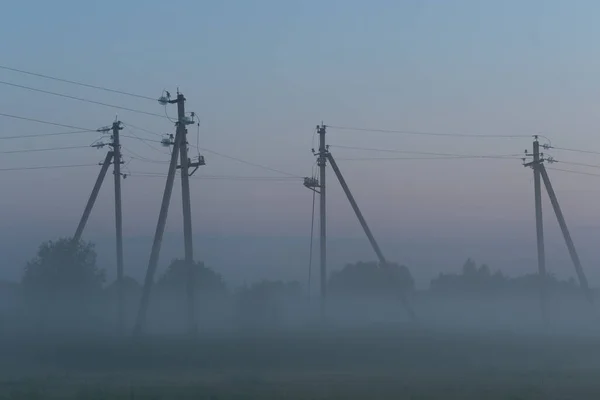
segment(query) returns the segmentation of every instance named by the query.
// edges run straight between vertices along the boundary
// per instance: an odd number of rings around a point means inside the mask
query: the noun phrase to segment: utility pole
[[[320,304],[321,308],[321,315],[324,316],[326,311],[327,291],[327,262],[326,223],[326,166],[327,156],[329,152],[326,143],[326,126],[322,124],[316,128],[319,135],[319,154],[317,163],[320,170],[320,180],[319,184],[320,190],[320,282],[321,300]]]
[[[176,124],[176,134],[174,140],[167,139],[162,141],[164,146],[173,146],[165,188],[155,235],[145,279],[143,292],[134,329],[134,334],[141,334],[145,324],[149,303],[151,288],[153,284],[158,262],[175,176],[176,170],[181,168],[182,198],[185,258],[187,270],[186,295],[187,299],[188,327],[189,331],[192,335],[198,331],[195,319],[195,269],[193,254],[193,245],[189,177],[201,166],[205,165],[204,157],[199,155],[197,161],[192,162],[188,156],[187,130],[186,126],[193,123],[194,113],[191,118],[185,115],[185,96],[178,92],[176,99],[172,99],[167,91],[165,96],[160,96],[159,101],[160,105],[177,104],[178,108],[178,120]],[[176,165],[179,157],[181,165]],[[188,172],[191,167],[195,168],[192,172]]]
[[[119,335],[123,335],[125,330],[125,310],[124,287],[123,243],[122,228],[122,213],[121,190],[121,149],[119,132],[122,128],[120,121],[115,121],[112,126],[112,143],[109,145],[113,148],[114,160],[113,164],[115,205],[116,252],[117,270],[117,327]]]
[[[193,243],[191,213],[189,177],[189,167],[187,134],[185,110],[185,98],[182,93],[178,93],[177,98],[178,113],[177,134],[181,136],[180,143],[180,158],[182,198],[183,220],[184,242],[185,262],[187,269],[186,293],[187,297],[188,325],[189,333],[194,334],[197,332],[197,328],[195,318],[195,301],[194,297],[195,287],[195,269],[193,253]]]
[[[543,225],[542,218],[541,191],[541,180],[544,184],[560,227],[579,281],[585,297],[591,303],[593,303],[593,297],[585,274],[561,209],[556,195],[545,167],[544,162],[553,163],[554,159],[550,157],[544,158],[539,149],[540,147],[537,134],[533,143],[533,161],[522,164],[526,167],[531,167],[534,171],[535,206],[536,216],[537,247],[538,253],[538,268],[540,277],[542,309],[544,319],[546,322],[548,317],[547,302],[547,281],[545,261]],[[544,145],[543,148],[552,148],[548,145]],[[526,156],[530,155],[526,151]]]
[[[326,126],[322,124],[316,128],[320,138],[318,154],[313,150],[313,154],[318,156],[317,161],[320,171],[320,179],[318,180],[314,177],[308,177],[304,178],[304,186],[320,194],[320,214],[321,242],[320,246],[321,266],[321,310],[323,316],[326,303],[326,236],[326,199],[325,195],[326,163],[328,159],[344,191],[350,204],[354,211],[379,261],[379,267],[387,269],[389,266],[382,252],[358,206],[337,164],[326,143],[325,137],[326,131]],[[416,321],[416,315],[404,293],[402,291],[400,298],[408,313],[411,320]]]
[[[538,137],[536,135],[533,144],[533,162],[532,167],[534,175],[535,212],[536,221],[537,252],[541,307],[542,313],[542,318],[546,324],[548,321],[547,286],[547,277],[545,257],[543,222],[541,190],[541,175],[540,171],[542,166],[541,162]]]
[[[125,317],[123,275],[123,252],[122,229],[121,179],[121,172],[120,167],[122,162],[120,145],[119,132],[122,128],[120,121],[116,120],[110,127],[104,127],[97,130],[98,132],[107,133],[112,131],[112,142],[108,143],[98,143],[92,146],[99,148],[109,145],[113,149],[108,151],[100,171],[73,238],[73,242],[79,242],[92,210],[107,172],[112,160],[114,165],[115,203],[116,247],[117,271],[117,330],[119,334],[124,334]]]

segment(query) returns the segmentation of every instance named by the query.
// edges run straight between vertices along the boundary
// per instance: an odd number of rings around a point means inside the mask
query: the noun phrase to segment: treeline
[[[508,277],[499,270],[494,272],[484,263],[478,267],[475,261],[469,258],[464,264],[460,273],[442,273],[430,281],[430,291],[437,294],[472,295],[482,296],[504,294],[534,294],[539,292],[541,283],[539,274],[532,273],[514,277]],[[552,274],[547,274],[545,283],[547,290],[557,293],[575,293],[580,287],[572,277],[567,280],[560,280]]]
[[[20,284],[0,284],[0,316],[16,315],[13,321],[41,330],[56,326],[74,328],[95,325],[115,326],[107,321],[113,321],[117,305],[117,282],[106,282],[106,272],[97,265],[97,257],[93,243],[77,242],[65,238],[43,243],[34,258],[27,263]],[[537,273],[511,278],[498,271],[492,272],[486,264],[479,266],[469,258],[458,273],[444,273],[431,280],[430,288],[415,297],[415,283],[408,267],[392,263],[381,269],[377,262],[361,262],[350,264],[331,274],[328,280],[328,293],[334,298],[368,298],[372,300],[396,299],[400,290],[414,298],[428,294],[443,295],[480,296],[508,293],[538,293],[540,281]],[[226,326],[238,325],[244,328],[278,326],[309,313],[306,289],[298,282],[263,281],[231,290],[217,272],[200,262],[193,264],[196,311],[205,325]],[[188,283],[188,270],[185,261],[174,259],[157,279],[153,287],[150,314],[158,327],[184,324],[186,287]],[[131,325],[139,304],[142,288],[139,282],[126,276],[123,283],[129,325]],[[553,289],[567,292],[576,291],[578,287],[574,280],[561,281],[549,275],[547,285]]]

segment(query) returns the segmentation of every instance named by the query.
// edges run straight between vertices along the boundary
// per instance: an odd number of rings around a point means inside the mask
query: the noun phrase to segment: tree
[[[340,271],[333,274],[330,279],[328,285],[332,292],[341,294],[374,296],[396,294],[400,291],[409,292],[413,291],[415,286],[414,280],[408,268],[404,266],[393,263],[389,263],[384,266],[380,266],[377,262],[360,262],[353,264],[348,264]]]
[[[475,261],[470,258],[468,258],[464,264],[462,270],[462,272],[465,277],[474,276],[477,274],[477,267]]]
[[[105,280],[105,273],[96,264],[97,256],[92,243],[80,241],[76,242],[69,238],[63,238],[56,241],[48,241],[41,244],[35,257],[27,263],[22,280],[22,287],[25,300],[29,310],[37,314],[39,318],[44,318],[40,322],[47,321],[51,319],[63,324],[81,323],[89,314],[89,308],[100,293]]]
[[[97,256],[92,242],[75,242],[68,238],[62,238],[56,241],[48,241],[41,244],[38,249],[37,254],[32,260],[27,263],[22,280],[22,284],[25,289],[41,292],[64,293],[76,293],[83,294],[97,291],[101,289],[105,280],[105,272],[97,267],[96,262]]]
[[[205,266],[203,262],[193,262],[194,287],[197,291],[203,294],[225,294],[226,290],[226,286],[221,275],[217,273],[212,269]],[[186,260],[174,259],[168,267],[164,274],[160,277],[157,283],[157,288],[167,291],[175,291],[185,293],[188,277],[188,270]]]

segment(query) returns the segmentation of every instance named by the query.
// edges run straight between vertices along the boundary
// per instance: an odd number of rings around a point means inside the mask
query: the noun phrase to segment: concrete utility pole
[[[147,271],[139,310],[133,334],[141,334],[144,327],[148,309],[151,289],[156,271],[173,187],[176,170],[181,169],[183,219],[185,255],[185,262],[187,269],[187,280],[186,285],[188,320],[188,331],[193,334],[197,332],[195,317],[195,269],[193,253],[193,246],[189,176],[200,166],[205,165],[204,157],[199,155],[197,161],[191,162],[188,156],[187,125],[192,124],[194,115],[190,118],[185,115],[185,98],[183,94],[177,92],[177,98],[172,100],[167,91],[167,96],[162,96],[159,100],[159,104],[178,104],[178,120],[176,124],[176,133],[174,141],[168,139],[162,143],[167,146],[173,145],[165,189]],[[189,173],[189,167],[196,167],[193,171]],[[177,165],[178,157],[180,158],[181,165]]]
[[[174,139],[170,162],[167,177],[157,224],[149,261],[146,273],[142,295],[134,329],[134,335],[140,335],[145,327],[147,312],[150,296],[151,289],[154,281],[154,277],[157,268],[168,212],[177,166],[177,161],[182,138],[179,128]]]
[[[119,334],[123,334],[125,322],[124,301],[123,274],[123,252],[122,229],[121,179],[121,172],[120,167],[122,162],[120,145],[119,132],[122,128],[120,121],[114,121],[111,127],[105,127],[98,129],[98,132],[107,133],[112,131],[112,142],[108,143],[99,143],[92,146],[99,148],[107,145],[113,148],[107,154],[103,163],[100,171],[72,241],[79,242],[94,205],[112,159],[114,166],[115,202],[116,247],[117,271],[117,329]]]
[[[537,250],[538,267],[540,290],[540,298],[543,322],[548,322],[547,289],[547,276],[545,258],[544,236],[543,225],[542,203],[541,192],[541,175],[540,171],[541,167],[541,161],[539,147],[539,142],[536,135],[533,145],[533,162],[532,167],[534,175],[535,210],[536,222]]]
[[[193,253],[193,243],[191,213],[189,177],[189,166],[187,134],[185,110],[185,98],[182,94],[178,93],[177,98],[178,113],[177,134],[181,137],[180,142],[180,156],[182,199],[185,261],[188,270],[186,286],[188,319],[188,331],[193,334],[197,331],[195,316],[195,301],[194,297],[195,287],[195,269]]]
[[[124,334],[125,330],[125,312],[124,289],[124,284],[123,280],[124,274],[122,222],[121,181],[121,149],[119,132],[122,128],[120,121],[115,121],[112,126],[112,143],[109,145],[113,147],[114,159],[114,184],[115,206],[116,251],[117,271],[117,327],[119,334]]]
[[[324,315],[326,307],[327,291],[327,266],[326,213],[326,165],[327,157],[329,152],[326,143],[326,126],[322,124],[316,128],[319,135],[319,154],[317,162],[320,170],[320,179],[319,183],[320,193],[320,280],[321,302],[321,314]]]
[[[544,319],[546,322],[548,317],[547,302],[547,275],[545,263],[544,238],[542,216],[541,191],[541,186],[540,177],[543,182],[549,197],[575,269],[581,287],[584,293],[585,298],[591,303],[593,303],[593,296],[590,290],[588,282],[584,272],[578,255],[554,190],[544,164],[544,162],[556,162],[551,158],[545,159],[539,150],[540,147],[537,134],[533,143],[533,161],[522,164],[526,167],[531,167],[534,171],[535,204],[538,259],[538,268],[540,277],[542,309]],[[550,148],[552,147],[544,144],[543,148]],[[526,151],[526,156],[530,155]]]
[[[342,174],[327,146],[325,138],[326,130],[326,126],[322,124],[316,128],[320,141],[318,154],[313,150],[313,154],[318,155],[317,161],[320,171],[320,179],[318,180],[314,177],[308,177],[304,178],[304,186],[320,194],[320,214],[321,242],[320,246],[321,264],[321,312],[324,313],[326,302],[326,280],[327,276],[326,269],[326,199],[325,195],[326,163],[328,159],[344,191],[373,249],[377,256],[381,268],[387,268],[388,264],[382,252],[358,206]],[[416,315],[404,293],[400,293],[400,298],[410,317],[414,322],[416,319]]]
[[[81,240],[82,234],[90,215],[98,195],[100,189],[104,179],[109,167],[114,154],[112,151],[107,152],[107,153],[96,181],[81,218],[75,233],[73,237],[73,241],[77,243]]]

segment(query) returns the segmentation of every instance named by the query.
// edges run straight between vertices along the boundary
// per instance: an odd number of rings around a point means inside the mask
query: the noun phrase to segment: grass
[[[102,337],[7,338],[0,343],[0,399],[366,399],[577,399],[600,398],[600,338],[542,335],[514,335],[503,333],[471,334],[453,334],[423,330],[388,330],[348,332],[319,331],[254,335],[233,335],[199,338],[193,341],[175,337],[152,337],[138,342]]]

